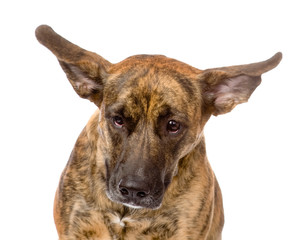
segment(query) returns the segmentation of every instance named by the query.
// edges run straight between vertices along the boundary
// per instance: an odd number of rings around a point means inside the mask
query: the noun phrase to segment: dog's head
[[[99,126],[98,130],[102,146],[97,146],[103,150],[106,168],[107,196],[112,200],[131,207],[156,209],[160,206],[165,192],[172,179],[177,173],[178,162],[190,153],[199,143],[204,125],[211,115],[217,115],[229,112],[238,104],[246,102],[252,93],[261,81],[261,74],[268,71],[277,66],[281,59],[281,52],[275,55],[267,61],[251,64],[229,67],[210,69],[202,71],[181,62],[159,55],[140,55],[131,57],[117,64],[112,64],[97,54],[85,50],[69,42],[57,34],[49,26],[40,26],[36,32],[37,39],[55,54],[74,89],[80,97],[88,99],[96,104],[100,110]]]

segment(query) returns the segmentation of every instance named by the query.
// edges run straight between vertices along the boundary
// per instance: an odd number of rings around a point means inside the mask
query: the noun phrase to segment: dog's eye
[[[124,119],[123,121],[122,117],[116,116],[114,117],[113,118],[113,122],[116,127],[121,128],[122,128],[124,124]]]
[[[180,129],[180,123],[179,123],[174,120],[170,120],[169,122],[168,120],[167,127],[167,131],[170,133],[177,133]]]

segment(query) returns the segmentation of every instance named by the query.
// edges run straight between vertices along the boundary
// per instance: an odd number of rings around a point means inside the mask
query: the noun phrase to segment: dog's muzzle
[[[113,201],[117,202],[129,207],[136,208],[141,208],[158,209],[161,205],[163,198],[164,193],[167,186],[164,185],[162,181],[154,180],[150,181],[142,178],[138,176],[129,175],[122,178],[114,184],[115,181],[112,179],[109,181],[107,194],[109,198]]]

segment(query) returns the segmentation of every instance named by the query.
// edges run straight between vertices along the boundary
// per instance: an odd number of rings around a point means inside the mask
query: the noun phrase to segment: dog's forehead
[[[122,61],[116,64],[114,64],[110,71],[117,74],[123,73],[130,72],[134,69],[138,71],[142,69],[149,68],[163,69],[167,72],[175,72],[180,73],[183,75],[187,75],[192,77],[194,75],[198,75],[202,71],[187,64],[171,58],[161,55],[148,55],[144,54],[142,55],[137,55],[129,57]]]
[[[190,102],[195,102],[199,101],[199,88],[196,80],[199,75],[200,71],[182,62],[159,55],[138,55],[127,59],[113,67],[105,90],[104,99],[105,104],[117,106],[116,108],[121,108],[130,109],[130,115],[138,115],[150,112],[155,115],[162,114],[158,112],[169,111],[166,109],[171,109],[178,112],[186,112]]]

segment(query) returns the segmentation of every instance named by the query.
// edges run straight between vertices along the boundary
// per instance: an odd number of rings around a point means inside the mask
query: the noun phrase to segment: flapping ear
[[[99,107],[103,97],[103,87],[107,74],[108,68],[112,65],[108,61],[95,53],[87,51],[68,41],[53,31],[53,29],[46,25],[41,25],[36,30],[36,36],[39,42],[50,50],[57,58],[67,77],[74,89],[80,97],[88,99],[93,102]]]
[[[279,52],[269,59],[265,61],[251,64],[218,68],[205,70],[201,74],[200,80],[202,89],[202,93],[206,109],[207,110],[214,115],[224,114],[231,111],[237,104],[247,102],[252,93],[261,82],[261,75],[266,72],[276,67],[282,59],[282,54]]]

